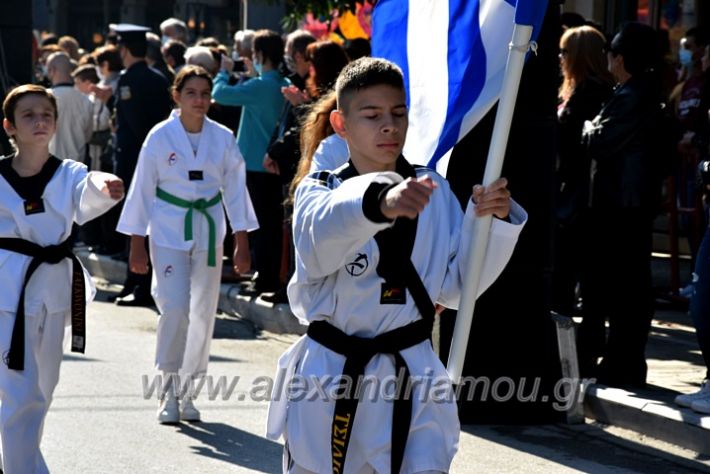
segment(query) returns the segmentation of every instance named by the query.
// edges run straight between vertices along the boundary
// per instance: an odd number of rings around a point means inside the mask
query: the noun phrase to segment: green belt
[[[208,260],[208,266],[212,267],[216,266],[216,226],[214,220],[207,211],[207,209],[220,203],[221,199],[221,191],[210,200],[200,199],[193,201],[184,200],[169,193],[158,187],[155,195],[160,199],[176,206],[188,209],[185,217],[184,228],[184,237],[185,241],[189,241],[193,240],[193,231],[192,224],[193,210],[196,210],[204,215],[207,220],[209,229]]]

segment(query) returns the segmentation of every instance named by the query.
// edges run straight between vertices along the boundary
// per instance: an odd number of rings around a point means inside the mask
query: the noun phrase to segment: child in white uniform
[[[456,405],[448,377],[430,342],[435,302],[454,309],[458,305],[472,224],[476,216],[495,214],[481,286],[481,293],[498,277],[511,255],[527,214],[512,201],[504,179],[475,188],[465,216],[445,179],[429,169],[411,166],[401,155],[408,125],[405,90],[401,71],[393,64],[380,59],[364,58],[345,66],[336,84],[338,107],[331,115],[331,123],[336,133],[347,140],[351,162],[334,172],[317,172],[305,178],[296,190],[293,229],[296,252],[296,272],[287,289],[293,312],[309,326],[308,334],[291,347],[279,361],[279,377],[285,376],[283,384],[276,384],[270,407],[267,435],[274,440],[283,435],[286,441],[284,473],[406,473],[447,472],[458,446],[459,427]],[[401,373],[405,377],[396,384],[412,383],[412,393],[392,401],[377,391],[352,394],[361,378],[382,382]],[[307,387],[308,397],[293,391],[303,382]],[[427,378],[438,383],[433,386],[412,381]],[[427,386],[438,389],[438,396],[428,392]]]
[[[83,352],[85,344],[85,303],[93,298],[95,291],[90,278],[72,252],[69,240],[73,223],[82,224],[104,213],[123,197],[123,182],[113,175],[88,171],[86,165],[50,155],[48,146],[56,128],[57,109],[55,97],[41,86],[25,85],[10,91],[3,104],[3,128],[13,141],[17,153],[0,160],[0,289],[0,404],[0,438],[3,456],[2,467],[5,473],[47,473],[48,469],[40,449],[43,423],[59,378],[65,327],[72,325],[72,351]]]
[[[201,417],[193,402],[194,394],[186,393],[180,407],[176,394],[206,374],[218,300],[222,265],[223,242],[226,230],[223,204],[235,233],[235,249],[232,257],[235,273],[247,272],[251,264],[246,231],[257,229],[258,225],[245,184],[245,165],[231,131],[206,117],[210,103],[212,82],[208,72],[199,66],[185,66],[176,77],[173,87],[173,99],[179,107],[167,120],[155,126],[145,140],[117,230],[132,236],[129,263],[131,270],[137,273],[147,273],[148,256],[145,247],[145,236],[150,234],[150,250],[153,266],[152,292],[161,313],[157,331],[156,367],[174,382],[165,395],[158,412],[158,422],[171,424],[180,421],[197,421]]]

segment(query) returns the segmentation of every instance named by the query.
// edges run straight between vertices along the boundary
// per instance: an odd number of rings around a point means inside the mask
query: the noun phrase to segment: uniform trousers
[[[40,311],[25,316],[25,334],[24,371],[10,370],[5,363],[0,363],[0,441],[2,445],[4,474],[49,473],[48,468],[40,450],[40,446],[45,418],[52,400],[53,393],[59,379],[60,365],[62,359],[65,328],[69,325],[70,311],[49,314],[43,306]],[[15,312],[0,311],[0,351],[4,354],[9,348],[15,317]]]
[[[160,313],[157,330],[156,368],[170,374],[178,374],[182,377],[201,377],[206,373],[219,295],[223,247],[219,246],[216,250],[217,267],[207,266],[207,250],[177,250],[156,245],[151,239],[150,249],[153,266],[152,293]]]

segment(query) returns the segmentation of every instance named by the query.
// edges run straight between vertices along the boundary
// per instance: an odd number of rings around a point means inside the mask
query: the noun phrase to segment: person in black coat
[[[600,383],[619,387],[636,388],[645,386],[647,371],[645,348],[654,308],[652,295],[651,258],[652,222],[660,200],[661,178],[658,167],[658,151],[663,149],[661,85],[657,70],[660,61],[654,29],[639,23],[627,23],[613,39],[607,53],[608,66],[617,83],[613,96],[592,122],[585,123],[583,137],[591,162],[590,216],[583,232],[587,241],[583,250],[585,261],[582,277],[583,299],[583,319],[578,335],[579,360],[583,376],[596,377]],[[609,319],[609,334],[606,338],[604,322]],[[601,355],[602,361],[597,367],[597,360]]]
[[[581,139],[584,122],[593,119],[613,93],[614,78],[607,69],[606,56],[604,50],[606,42],[604,35],[593,27],[583,26],[566,30],[560,41],[560,68],[564,79],[559,91],[558,122],[558,157],[556,171],[556,187],[555,200],[556,222],[552,304],[552,309],[561,314],[571,315],[575,308],[575,290],[580,270],[580,247],[583,236],[583,225],[589,193],[590,161]]]

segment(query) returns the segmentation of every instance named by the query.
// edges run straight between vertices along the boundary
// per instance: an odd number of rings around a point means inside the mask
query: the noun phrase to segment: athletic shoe
[[[201,415],[199,410],[195,407],[193,402],[191,398],[186,398],[182,401],[181,406],[180,419],[183,421],[194,422],[201,421]]]
[[[698,399],[692,402],[691,406],[692,410],[701,413],[706,414],[710,414],[710,395],[706,395],[706,397]]]
[[[710,384],[708,381],[704,381],[699,391],[688,394],[681,394],[675,397],[675,403],[683,407],[691,408],[694,401],[710,398]]]
[[[178,401],[169,391],[165,399],[161,403],[158,413],[158,421],[162,424],[174,424],[179,423],[180,417]]]

